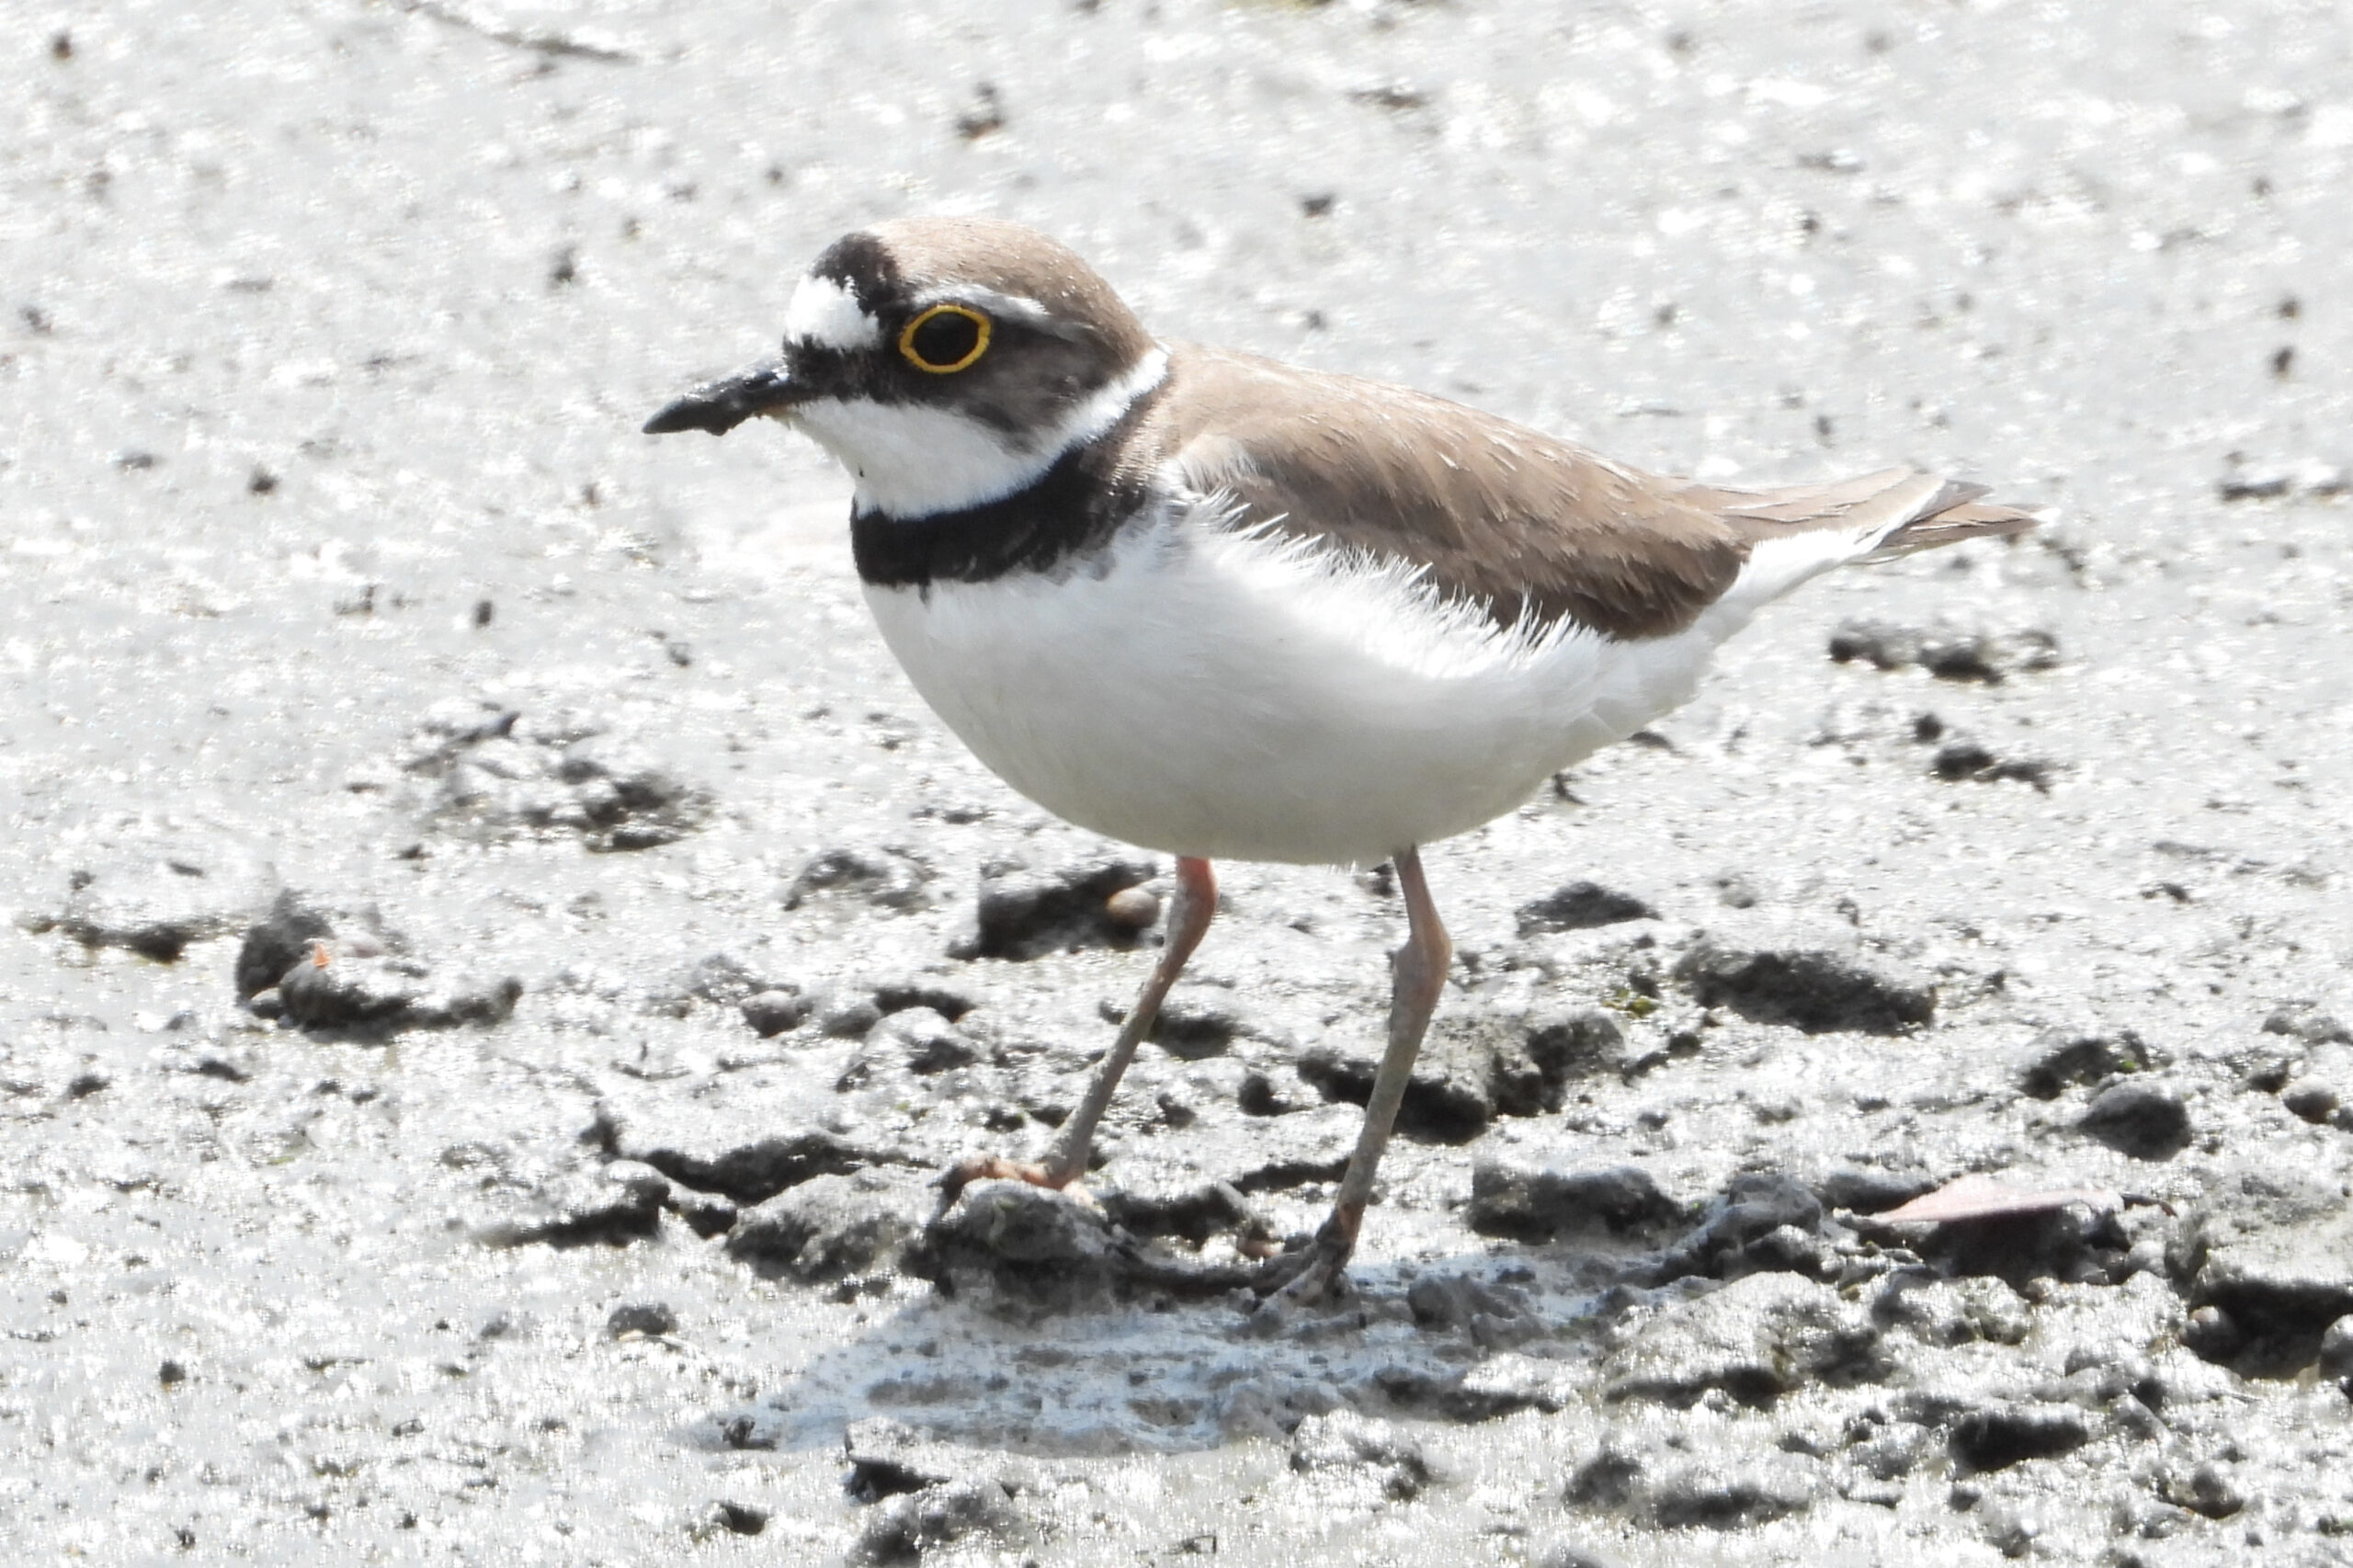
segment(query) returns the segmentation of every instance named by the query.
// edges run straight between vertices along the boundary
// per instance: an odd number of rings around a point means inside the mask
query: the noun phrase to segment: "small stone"
[[[1982,1275],[1958,1279],[1938,1279],[1910,1270],[1891,1276],[1871,1304],[1873,1321],[1906,1330],[1925,1344],[1946,1348],[1980,1342],[2006,1345],[2022,1344],[2032,1326],[2028,1303],[2000,1278]]]
[[[2324,1331],[2320,1341],[2316,1364],[2321,1376],[2331,1380],[2353,1377],[2353,1313],[2337,1318]]]
[[[1450,1143],[1467,1142],[1485,1129],[1495,1113],[1492,1059],[1474,1051],[1447,1051],[1444,1041],[1433,1041],[1434,1047],[1415,1063],[1398,1111],[1397,1129],[1409,1136]],[[1295,1066],[1300,1076],[1319,1089],[1328,1100],[1360,1106],[1369,1104],[1378,1068],[1378,1058],[1354,1047],[1320,1045],[1304,1051]]]
[[[2220,1362],[2233,1358],[2245,1343],[2245,1336],[2230,1315],[2220,1308],[2210,1304],[2191,1311],[2180,1334],[2184,1346],[2204,1359]]]
[[[1705,1462],[1679,1467],[1658,1477],[1650,1488],[1644,1512],[1660,1527],[1675,1528],[1739,1529],[1807,1511],[1813,1500],[1813,1485],[1810,1468],[1799,1460],[1776,1457],[1740,1464]]]
[[[2086,1413],[2072,1405],[1999,1403],[1978,1407],[1964,1414],[1953,1427],[1949,1445],[1955,1458],[1974,1471],[1992,1471],[2073,1451],[2089,1440],[2091,1434]]]
[[[1630,921],[1657,918],[1657,911],[1639,899],[1585,880],[1565,885],[1552,892],[1520,906],[1516,914],[1520,937],[1593,928]]]
[[[641,1302],[617,1305],[608,1315],[606,1327],[608,1335],[617,1338],[631,1333],[653,1337],[676,1334],[679,1324],[676,1312],[667,1304],[659,1302]]]
[[[49,913],[29,913],[19,917],[24,927],[38,934],[56,930],[88,948],[121,948],[160,962],[175,962],[190,944],[235,932],[250,917],[253,892],[242,873],[200,862],[188,852],[171,851],[123,857],[74,871],[62,904]]]
[[[1542,1332],[1545,1325],[1524,1292],[1511,1286],[1493,1283],[1467,1274],[1432,1272],[1419,1275],[1407,1289],[1406,1301],[1417,1327],[1466,1331],[1481,1346],[1493,1347],[1522,1342]]]
[[[1833,635],[1827,651],[1836,663],[1863,660],[1884,671],[1917,666],[1942,679],[1997,684],[2015,674],[2040,672],[2056,667],[2060,661],[2056,636],[2042,629],[2025,629],[2009,632],[1971,631],[1946,625],[1918,628],[1881,620],[1859,619],[1843,623]]]
[[[768,1510],[722,1499],[711,1504],[691,1533],[699,1539],[708,1539],[722,1532],[741,1536],[756,1536],[764,1532],[771,1517]]]
[[[2194,1470],[2184,1497],[2175,1499],[2205,1517],[2218,1519],[2227,1517],[2239,1512],[2246,1506],[2245,1495],[2228,1471],[2212,1460],[2200,1462]]]
[[[1930,1022],[1935,1013],[1934,989],[1886,975],[1851,957],[1826,951],[1741,949],[1702,940],[1679,960],[1675,972],[1702,1006],[1727,1006],[1755,1022],[1787,1025],[1807,1033],[1845,1030],[1887,1035],[1905,1033]]]
[[[791,991],[772,989],[758,992],[744,999],[740,1006],[745,1021],[762,1038],[769,1038],[797,1027],[810,1017],[813,1005],[810,999]]]
[[[2086,1108],[2077,1126],[2096,1140],[2133,1158],[2163,1161],[2180,1152],[2189,1142],[2192,1128],[2187,1107],[2178,1092],[2161,1083],[2128,1080],[2101,1091]]]
[[[2353,1314],[2353,1251],[2347,1246],[2347,1229],[2341,1221],[2333,1226],[2287,1232],[2268,1245],[2219,1247],[2209,1253],[2191,1285],[2190,1299],[2196,1308],[2184,1333],[2184,1343],[2204,1358],[2224,1363],[2244,1375],[2289,1377],[2315,1363],[2324,1336],[2339,1319]],[[2200,1333],[2200,1312],[2210,1307],[2222,1315],[2236,1335]]]
[[[724,1248],[730,1256],[750,1264],[764,1274],[820,1282],[897,1266],[905,1246],[919,1231],[924,1218],[921,1196],[875,1172],[861,1172],[847,1176],[820,1176],[784,1191],[742,1214]]]
[[[175,1386],[186,1381],[188,1375],[184,1364],[175,1359],[165,1359],[160,1364],[157,1374],[159,1382],[166,1388]]]
[[[871,994],[847,986],[827,988],[810,996],[811,1016],[821,1033],[831,1038],[855,1039],[866,1036],[882,1018],[884,1011]]]
[[[2047,790],[2053,767],[2042,759],[2004,757],[1981,741],[1963,737],[1946,741],[1934,755],[1929,767],[1936,777],[1949,782],[1969,781],[1986,782],[2017,781],[2028,783],[2039,790]]]
[[[1153,926],[1160,917],[1161,901],[1156,895],[1140,887],[1131,887],[1115,892],[1105,902],[1105,917],[1112,926],[1130,931],[1141,931]]]
[[[1120,1271],[1120,1262],[1108,1218],[1099,1209],[1063,1192],[1012,1180],[985,1180],[968,1185],[951,1208],[929,1225],[921,1246],[908,1256],[909,1271],[931,1279],[961,1298],[969,1294],[1016,1312],[1068,1310],[1099,1300]]]
[[[867,1036],[865,1053],[893,1062],[922,1077],[969,1065],[978,1059],[978,1050],[972,1040],[944,1017],[927,1008],[914,1008],[889,1014]]]
[[[2292,1082],[2281,1091],[2280,1099],[2286,1108],[2304,1121],[2315,1124],[2325,1124],[2339,1108],[2341,1098],[2334,1087],[2317,1079],[2308,1077]]]
[[[2335,1044],[2353,1044],[2353,1028],[2309,1002],[2296,1002],[2279,1007],[2267,1017],[2262,1027],[2266,1033],[2289,1036],[2311,1045]]]
[[[1938,1187],[1937,1178],[1917,1170],[1890,1170],[1875,1167],[1850,1167],[1833,1172],[1818,1184],[1817,1193],[1824,1206],[1867,1215],[1894,1209]]]
[[[1662,1193],[1648,1172],[1634,1165],[1567,1172],[1483,1160],[1474,1165],[1469,1224],[1482,1233],[1534,1242],[1596,1228],[1618,1234],[1637,1233],[1673,1223],[1684,1218],[1685,1208]]]
[[[1224,1053],[1235,1040],[1250,1032],[1244,1013],[1219,993],[1204,988],[1181,988],[1162,1004],[1148,1038],[1169,1054],[1186,1061],[1199,1061]]]
[[[1806,1187],[1779,1173],[1756,1173],[1735,1177],[1721,1203],[1677,1250],[1691,1253],[1702,1270],[1726,1278],[1778,1263],[1813,1259],[1812,1248],[1792,1249],[1785,1239],[1779,1245],[1760,1247],[1788,1230],[1802,1243],[1820,1232],[1824,1206]]]
[[[959,1483],[940,1485],[890,1498],[879,1505],[861,1530],[852,1558],[864,1563],[889,1564],[917,1562],[933,1550],[978,1533],[1008,1534],[1017,1530],[1020,1523],[1008,1506],[1007,1494],[1000,1485],[988,1483],[974,1484]]]
[[[2130,1030],[2120,1030],[2112,1034],[2086,1035],[2062,1030],[2046,1031],[2027,1051],[2028,1064],[2019,1076],[2020,1088],[2036,1098],[2052,1100],[2070,1085],[2097,1084],[2120,1074],[2145,1072],[2161,1064],[2160,1057]]]
[[[538,1244],[563,1247],[594,1244],[620,1245],[657,1233],[661,1210],[673,1193],[669,1179],[650,1166],[631,1160],[617,1159],[585,1170],[574,1170],[544,1182],[527,1193],[521,1211],[504,1213],[474,1229],[474,1238],[487,1246],[510,1247]]]
[[[1528,1116],[1558,1112],[1566,1100],[1570,1085],[1580,1079],[1603,1074],[1624,1074],[1629,1068],[1627,1038],[1620,1024],[1606,1011],[1596,1008],[1543,1010],[1526,1018],[1515,1040],[1507,1037],[1491,1046],[1490,1090],[1498,1114]]]
[[[1088,947],[1123,946],[1134,940],[1135,928],[1113,924],[1107,911],[1111,895],[1150,880],[1156,870],[1152,862],[1112,857],[1039,871],[1016,859],[993,862],[983,868],[970,951],[958,956],[1022,960]]]

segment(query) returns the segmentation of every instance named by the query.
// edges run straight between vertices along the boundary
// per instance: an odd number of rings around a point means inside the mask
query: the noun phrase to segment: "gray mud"
[[[221,1],[0,9],[0,570],[8,703],[0,731],[0,1536],[17,1562],[1327,1562],[2340,1563],[2353,1549],[2353,929],[2348,929],[2348,187],[2353,101],[2341,7],[2325,5],[1808,5],[940,6]],[[934,1225],[932,1176],[957,1155],[1040,1149],[1145,967],[1169,866],[1051,824],[974,767],[888,664],[847,576],[842,479],[779,432],[647,441],[636,425],[675,390],[764,352],[803,260],[848,226],[938,210],[1005,213],[1074,243],[1163,330],[1420,384],[1662,469],[1762,483],[1908,462],[1984,479],[2057,519],[2017,548],[1967,548],[1818,585],[1741,639],[1694,705],[1427,862],[1461,959],[1342,1305],[1270,1320],[1232,1293],[1249,1255],[1315,1222],[1352,1131],[1402,912],[1381,876],[1229,866],[1223,917],[1111,1118],[1093,1210],[984,1185]],[[1968,1174],[2086,1198],[1949,1225],[1874,1218]]]

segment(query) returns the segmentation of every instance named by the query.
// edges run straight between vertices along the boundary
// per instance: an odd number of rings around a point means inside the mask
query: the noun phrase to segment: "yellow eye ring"
[[[990,318],[980,311],[962,304],[942,303],[927,308],[910,321],[899,335],[898,347],[904,358],[919,369],[933,374],[949,374],[965,369],[977,361],[989,347],[993,329]],[[971,322],[974,327],[971,347],[962,348],[960,357],[948,360],[928,358],[915,342],[919,332],[942,318],[953,316]]]

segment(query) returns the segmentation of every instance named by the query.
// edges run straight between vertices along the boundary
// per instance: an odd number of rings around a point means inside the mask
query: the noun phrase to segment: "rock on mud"
[[[1732,1529],[1766,1523],[1807,1511],[1823,1483],[1818,1466],[1790,1455],[1758,1456],[1745,1461],[1713,1460],[1695,1461],[1622,1438],[1610,1443],[1571,1472],[1564,1498],[1573,1507],[1617,1509],[1653,1528]]]
[[[1654,1234],[1688,1220],[1688,1210],[1661,1191],[1648,1171],[1631,1164],[1591,1170],[1563,1171],[1484,1159],[1474,1165],[1469,1222],[1478,1233],[1534,1243],[1594,1230],[1625,1237]]]
[[[1657,918],[1657,911],[1637,897],[1586,881],[1570,882],[1551,893],[1520,905],[1516,914],[1518,934],[1522,937],[1594,928],[1618,923]]]
[[[1927,1024],[1934,1017],[1935,996],[1930,985],[1903,980],[1849,955],[1823,950],[1747,949],[1702,940],[1680,960],[1674,972],[1703,1006],[1726,1006],[1755,1022],[1791,1026],[1807,1033],[1849,1030],[1881,1035],[1902,1034]]]
[[[1152,861],[1108,855],[1046,869],[1035,869],[1020,859],[999,859],[983,867],[973,930],[957,941],[953,956],[1023,960],[1085,948],[1131,946],[1138,938],[1137,929],[1108,908],[1111,896],[1149,881],[1156,871]]]
[[[510,975],[488,979],[446,976],[409,951],[401,937],[387,930],[372,909],[345,910],[295,890],[280,892],[266,915],[248,928],[235,963],[233,980],[239,997],[258,1011],[274,1011],[302,1028],[380,1037],[406,1029],[498,1024],[508,1018],[523,992],[521,981]]]
[[[1881,619],[1857,619],[1843,623],[1831,636],[1827,650],[1834,662],[1866,661],[1882,671],[1918,667],[1941,679],[1997,684],[2012,675],[2049,670],[2059,664],[2057,637],[2046,630],[2026,629],[2006,632],[1964,630],[1944,622],[1918,628]]]
[[[2193,1132],[2188,1107],[2179,1091],[2167,1084],[2134,1079],[2109,1085],[2092,1099],[2077,1125],[2097,1141],[2135,1158],[2155,1161],[2170,1158],[2188,1145]]]
[[[742,1214],[725,1245],[728,1255],[765,1274],[819,1283],[898,1267],[906,1245],[920,1233],[930,1205],[929,1195],[915,1181],[869,1170],[847,1175],[822,1175],[782,1192]]]

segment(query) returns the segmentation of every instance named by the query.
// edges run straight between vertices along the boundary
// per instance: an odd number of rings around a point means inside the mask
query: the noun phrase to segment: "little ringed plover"
[[[851,551],[879,629],[919,693],[983,763],[1020,793],[1080,826],[1176,857],[1176,886],[1160,960],[1085,1096],[1041,1165],[976,1160],[949,1177],[1007,1176],[1063,1187],[1085,1172],[1097,1123],[1214,910],[1213,858],[1395,867],[1409,922],[1395,964],[1386,1052],[1332,1214],[1310,1246],[1270,1262],[1262,1283],[1297,1300],[1322,1294],[1344,1267],[1451,952],[1423,874],[1418,849],[1510,812],[1550,778],[1688,699],[1711,653],[1768,602],[1832,568],[2033,528],[2028,513],[1980,501],[1984,487],[1897,468],[1832,483],[1754,492],[1653,475],[1471,408],[1404,388],[1154,337],[1096,272],[1056,241],[1006,222],[914,218],[847,234],[821,255],[790,298],[779,356],[677,397],[644,430],[726,432],[753,416],[773,416],[817,441],[854,475]]]

